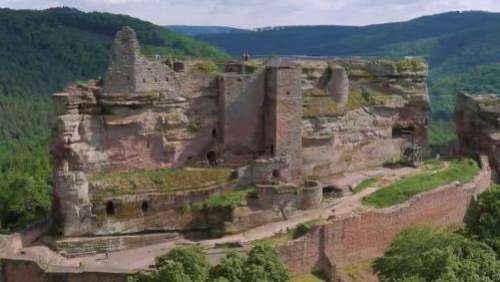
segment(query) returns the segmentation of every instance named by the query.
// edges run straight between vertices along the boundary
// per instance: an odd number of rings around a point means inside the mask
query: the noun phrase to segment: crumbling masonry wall
[[[483,192],[491,186],[491,170],[488,164],[487,157],[482,156],[481,161],[482,169],[472,182],[463,184],[450,184],[417,196],[404,204],[384,209],[372,211],[333,220],[326,224],[313,229],[304,237],[278,247],[278,251],[290,271],[295,274],[302,273],[308,273],[316,267],[334,262],[337,267],[343,267],[375,258],[381,256],[387,248],[394,237],[403,230],[414,225],[437,226],[446,226],[462,223],[470,204],[477,195]]]

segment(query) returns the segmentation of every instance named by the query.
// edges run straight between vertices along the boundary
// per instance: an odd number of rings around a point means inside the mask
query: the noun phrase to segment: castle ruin
[[[362,199],[352,191],[355,186],[370,177],[393,173],[389,165],[408,159],[408,149],[426,148],[430,102],[427,87],[428,65],[420,58],[386,59],[350,58],[346,59],[280,58],[229,60],[218,62],[195,59],[180,61],[158,56],[150,57],[143,55],[134,30],[125,26],[117,34],[111,49],[109,68],[102,79],[76,83],[53,95],[56,117],[52,151],[55,163],[53,216],[58,233],[43,239],[41,245],[29,246],[27,237],[39,239],[43,232],[21,234],[8,253],[3,275],[14,282],[24,272],[30,272],[31,281],[96,281],[125,281],[126,276],[148,267],[158,250],[153,246],[171,246],[177,243],[221,244],[238,242],[243,245],[274,235],[266,228],[271,225],[281,231],[296,227],[291,219],[321,219],[325,223],[313,227],[305,236],[276,247],[293,274],[308,272],[319,267],[334,278],[336,268],[380,256],[397,232],[413,224],[428,223],[438,226],[462,222],[471,199],[490,186],[491,171],[484,156],[480,158],[481,170],[470,183],[451,183],[417,196],[402,204],[383,209],[350,209],[349,201]],[[474,156],[486,154],[492,167],[498,171],[498,98],[473,97],[463,94],[457,104],[457,126],[460,153]],[[126,256],[139,248],[148,248],[148,257],[125,269],[119,268]],[[236,193],[246,195],[240,204],[214,205],[210,200]],[[105,262],[97,255],[118,253]],[[349,206],[341,214],[335,211],[337,204]],[[415,173],[419,168],[404,167],[405,173]],[[402,176],[388,175],[389,182]],[[243,236],[250,230],[254,236]]]
[[[55,186],[55,213],[60,229],[65,236],[124,234],[152,231],[189,230],[195,221],[200,226],[208,226],[207,220],[180,212],[182,208],[212,196],[241,187],[262,184],[295,186],[298,192],[306,179],[315,179],[327,186],[337,174],[397,161],[401,156],[401,147],[412,138],[426,144],[426,130],[430,105],[426,85],[427,65],[419,59],[403,59],[398,61],[353,59],[324,61],[318,60],[288,60],[277,58],[226,63],[225,72],[215,71],[208,73],[203,71],[203,61],[189,61],[181,68],[174,68],[169,60],[149,60],[142,54],[134,31],[126,26],[117,35],[112,47],[108,72],[103,79],[69,87],[66,92],[53,95],[58,110],[56,140],[53,149],[56,163]],[[124,175],[141,177],[139,172],[167,170],[190,177],[199,177],[205,180],[188,187],[172,187],[164,189],[150,180],[131,184],[118,180]],[[286,204],[296,207],[299,200],[292,200]]]

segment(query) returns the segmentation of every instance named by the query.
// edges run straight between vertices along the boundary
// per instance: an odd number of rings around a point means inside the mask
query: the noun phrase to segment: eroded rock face
[[[488,156],[492,167],[496,172],[496,177],[500,176],[500,95],[471,95],[467,93],[461,93],[457,96],[456,111],[456,120],[457,132],[459,140],[459,149],[462,154],[476,156],[480,154],[484,154]]]
[[[426,82],[427,74],[427,66],[423,61],[416,59],[407,59],[399,61],[352,59],[354,60],[338,60],[329,62],[309,61],[299,61],[302,71],[302,86],[304,94],[303,139],[303,169],[305,175],[326,176],[347,171],[359,170],[399,159],[402,145],[411,139],[420,144],[426,144],[426,130],[430,105]],[[349,75],[349,85],[345,86],[345,80],[342,69]],[[338,86],[332,87],[336,82]]]
[[[401,145],[409,140],[408,131],[416,142],[425,143],[429,99],[426,85],[427,65],[418,59],[395,61],[379,60],[287,61],[276,58],[266,62],[260,61],[231,62],[225,73],[206,72],[203,61],[184,61],[182,71],[176,70],[175,65],[160,58],[149,60],[142,55],[134,31],[125,27],[118,33],[111,51],[109,70],[103,81],[91,81],[70,86],[64,93],[53,94],[57,116],[53,152],[56,166],[55,179],[55,213],[65,236],[98,235],[164,230],[181,230],[207,225],[208,220],[180,211],[185,207],[231,189],[236,185],[249,185],[278,181],[301,186],[304,176],[327,177],[345,171],[356,170],[397,160],[401,152]],[[159,189],[154,182],[139,182],[103,186],[99,184],[100,175],[112,176],[118,174],[174,168],[198,167],[205,168],[213,165],[238,170],[236,178],[214,184],[206,181],[175,193]]]

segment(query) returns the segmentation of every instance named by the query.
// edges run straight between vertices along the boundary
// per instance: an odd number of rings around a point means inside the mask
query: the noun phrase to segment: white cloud
[[[477,10],[500,11],[499,0],[47,0],[0,0],[0,7],[44,9],[48,7],[67,6],[78,8],[87,11],[102,11],[127,14],[160,24],[215,25],[224,25],[246,27],[272,26],[279,25],[329,24],[346,25],[363,25],[367,24],[406,20],[419,16],[438,13],[453,10]]]

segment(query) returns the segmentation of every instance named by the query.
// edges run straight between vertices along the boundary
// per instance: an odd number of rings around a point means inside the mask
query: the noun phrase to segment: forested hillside
[[[169,26],[165,26],[166,28],[175,32],[191,36],[201,35],[214,34],[225,34],[235,32],[247,31],[245,30],[236,28],[220,26],[197,26],[175,25],[171,25]]]
[[[423,56],[430,62],[431,74],[429,83],[433,102],[433,118],[449,120],[452,115],[454,94],[459,90],[466,90],[484,92],[500,92],[500,14],[483,12],[451,12],[443,14],[423,17],[406,22],[384,24],[361,27],[337,26],[303,26],[268,29],[261,31],[243,31],[224,34],[199,35],[198,37],[235,55],[240,55],[245,52],[257,55],[277,54],[323,56]]]
[[[137,32],[145,53],[151,54],[155,53],[179,57],[185,56],[219,58],[226,56],[223,52],[204,43],[143,21],[126,16],[101,13],[84,13],[74,9],[64,8],[57,8],[40,11],[0,9],[0,230],[11,230],[23,226],[27,223],[47,215],[51,201],[51,167],[49,155],[49,143],[51,128],[51,93],[62,90],[67,84],[73,81],[99,77],[104,73],[108,62],[108,51],[116,31],[125,25],[133,27]]]

